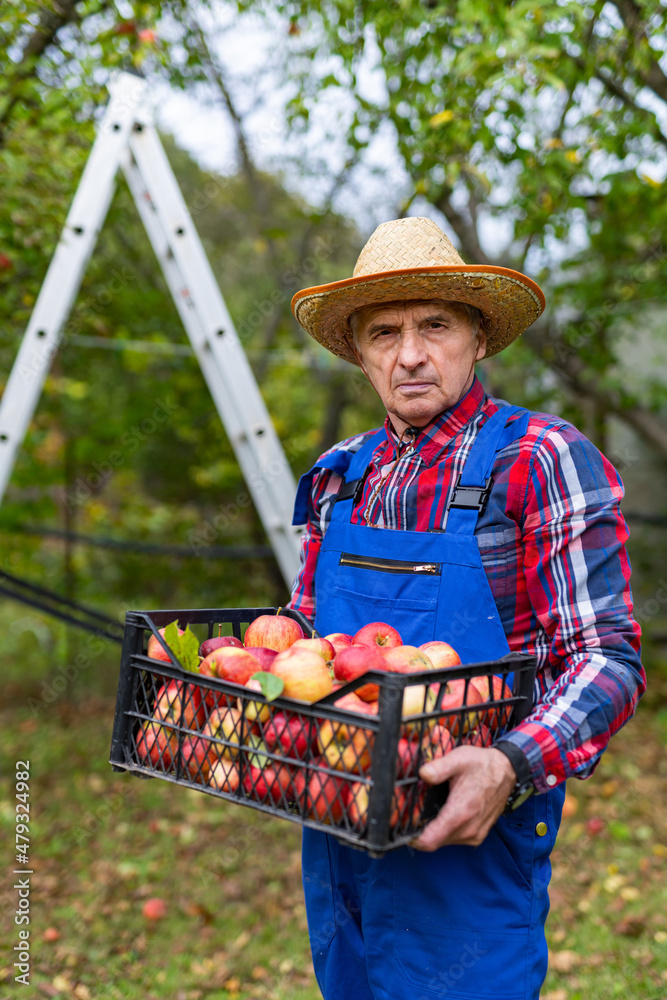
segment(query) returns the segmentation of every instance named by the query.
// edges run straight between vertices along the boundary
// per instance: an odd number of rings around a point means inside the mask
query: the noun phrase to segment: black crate
[[[260,615],[277,613],[275,608],[130,612],[126,616],[110,761],[115,771],[125,770],[142,777],[157,777],[324,831],[375,856],[410,842],[444,802],[448,785],[428,786],[416,774],[424,761],[463,744],[488,746],[528,715],[532,706],[536,661],[534,656],[513,653],[499,660],[411,674],[371,671],[312,704],[281,697],[271,702],[242,686],[185,671],[172,653],[169,663],[147,657],[145,638],[171,622],[205,627],[209,638],[219,623],[241,640],[244,626]],[[359,713],[336,704],[345,695],[371,682],[379,686],[378,714]],[[507,689],[477,705],[471,679],[479,678],[490,693],[493,676],[511,680],[511,692]],[[450,707],[445,699],[452,681],[464,694],[457,707]],[[279,613],[295,618],[309,636],[313,625],[300,613],[283,608]],[[403,700],[410,688],[417,703],[410,717],[402,717]]]

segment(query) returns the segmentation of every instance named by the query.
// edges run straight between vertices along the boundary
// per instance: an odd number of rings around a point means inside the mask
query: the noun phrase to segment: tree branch
[[[667,77],[661,68],[657,59],[653,57],[653,51],[650,47],[649,40],[645,29],[646,23],[643,17],[643,10],[632,0],[612,0],[620,15],[628,31],[632,35],[635,47],[641,46],[645,55],[651,54],[647,72],[636,65],[635,69],[642,83],[653,91],[659,97],[667,103]]]
[[[523,340],[557,375],[569,390],[579,397],[591,400],[598,408],[612,414],[632,428],[651,447],[667,460],[667,427],[654,413],[638,405],[628,405],[616,391],[598,388],[596,373],[590,370],[569,345],[562,341],[549,323],[534,324],[523,336]]]
[[[654,116],[647,109],[641,108],[630,94],[613,79],[596,66],[593,67],[592,72],[584,59],[580,57],[572,57],[575,65],[585,73],[590,73],[602,83],[609,93],[621,100],[624,105],[642,117],[648,131],[654,140],[667,148],[667,138],[660,129]]]
[[[492,263],[482,249],[480,245],[476,228],[466,220],[462,214],[451,205],[452,188],[447,187],[442,189],[436,200],[432,201],[434,205],[444,215],[459,239],[463,256],[467,259],[467,263],[485,264],[489,265]]]

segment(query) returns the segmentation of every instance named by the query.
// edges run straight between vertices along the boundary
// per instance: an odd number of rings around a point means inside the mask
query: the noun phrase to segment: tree
[[[665,302],[667,209],[661,180],[667,168],[667,132],[663,129],[667,79],[660,65],[667,10],[656,2],[498,3],[428,0],[418,3],[330,0],[291,2],[277,5],[292,28],[288,59],[300,85],[291,107],[293,128],[304,129],[316,108],[335,91],[344,91],[349,107],[347,130],[338,140],[360,156],[389,125],[405,171],[404,198],[396,210],[440,212],[466,260],[501,264],[525,270],[545,286],[550,308],[524,337],[522,346],[484,366],[491,383],[500,387],[520,379],[527,402],[558,406],[576,419],[603,448],[610,414],[624,422],[662,458],[667,457],[667,428],[660,414],[667,395],[662,373],[648,373],[638,392],[627,389],[618,351],[623,319],[632,324],[645,305]],[[242,9],[266,8],[262,4],[243,2]],[[376,76],[371,96],[368,80],[371,68]]]

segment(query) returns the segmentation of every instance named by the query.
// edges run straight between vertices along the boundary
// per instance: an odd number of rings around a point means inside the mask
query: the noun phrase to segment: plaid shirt
[[[494,486],[485,511],[478,521],[476,533],[485,572],[500,615],[510,650],[537,654],[540,697],[531,715],[506,737],[526,755],[537,791],[545,791],[573,775],[583,778],[591,774],[611,736],[629,719],[646,685],[640,658],[640,627],[632,616],[629,559],[624,545],[629,533],[619,507],[624,487],[614,468],[580,432],[560,417],[532,412],[526,435],[497,454],[493,468]],[[352,515],[352,522],[402,530],[441,528],[449,496],[481,426],[505,402],[486,396],[478,378],[463,398],[428,425],[399,441],[387,417],[388,440],[375,449],[362,496]],[[340,475],[323,469],[314,476],[299,571],[289,606],[315,617],[314,575],[320,547],[341,482]],[[358,451],[372,431],[336,445],[334,450]]]

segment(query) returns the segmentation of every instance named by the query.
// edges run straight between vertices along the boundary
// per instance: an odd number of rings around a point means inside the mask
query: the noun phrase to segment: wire
[[[122,626],[119,622],[107,615],[68,599],[36,584],[26,581],[0,570],[0,594],[42,611],[67,623],[118,643],[122,643]],[[72,609],[78,616],[62,610],[58,605]]]
[[[20,532],[24,534],[58,538],[75,542],[83,545],[127,551],[167,555],[182,558],[254,559],[268,559],[274,556],[272,548],[264,545],[248,546],[209,546],[200,549],[193,546],[160,545],[132,540],[122,540],[100,536],[93,536],[40,526],[29,526],[19,525],[13,527],[11,532],[5,531],[4,533]]]

